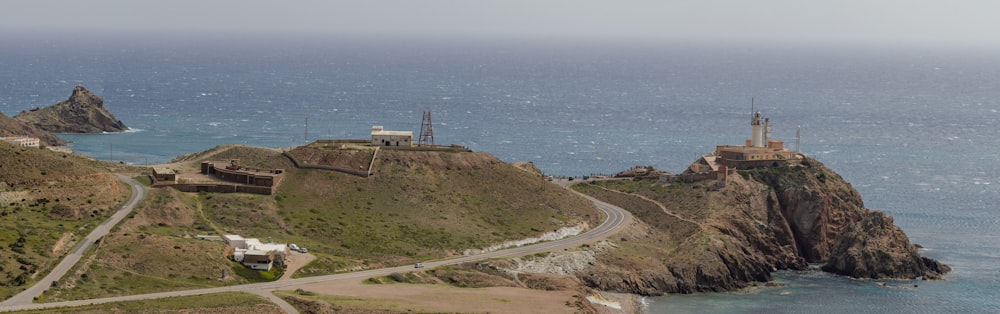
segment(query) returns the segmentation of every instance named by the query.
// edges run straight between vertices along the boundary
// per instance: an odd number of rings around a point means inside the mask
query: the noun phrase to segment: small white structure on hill
[[[1,139],[5,142],[21,147],[27,147],[40,148],[40,138],[24,137],[4,137]]]
[[[371,138],[371,146],[405,146],[407,147],[412,146],[413,136],[413,131],[390,131],[384,130],[383,126],[376,125],[372,127]]]
[[[221,238],[229,247],[233,249],[233,260],[240,262],[245,266],[257,270],[270,270],[275,264],[284,265],[285,258],[289,255],[287,244],[263,243],[259,240],[255,238],[244,238],[239,235],[225,235]]]

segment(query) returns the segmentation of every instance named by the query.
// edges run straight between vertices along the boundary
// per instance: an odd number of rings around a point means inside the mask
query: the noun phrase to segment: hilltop
[[[30,125],[34,125],[45,131],[55,133],[87,133],[120,132],[128,129],[123,123],[112,115],[103,105],[103,99],[81,86],[76,86],[68,99],[44,108],[35,108],[27,111],[23,111],[13,118]]]

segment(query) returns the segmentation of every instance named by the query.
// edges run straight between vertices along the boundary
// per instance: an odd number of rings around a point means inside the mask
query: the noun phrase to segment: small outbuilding
[[[273,267],[274,261],[274,251],[256,250],[248,250],[243,253],[242,263],[243,265],[255,270],[264,270],[269,271]]]
[[[164,167],[153,167],[153,184],[172,184],[176,183],[176,173],[172,169]]]
[[[383,126],[372,126],[371,139],[371,146],[403,146],[408,147],[412,146],[413,132],[411,131],[392,131],[384,130]]]

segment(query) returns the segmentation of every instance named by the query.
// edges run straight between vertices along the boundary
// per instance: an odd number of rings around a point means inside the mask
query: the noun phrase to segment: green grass
[[[218,313],[255,312],[264,312],[281,311],[278,307],[268,300],[254,294],[232,292],[193,296],[168,298],[139,301],[119,302],[73,307],[26,311],[32,313],[106,313],[117,312],[134,313],[138,312],[145,313],[162,313],[195,312],[201,313],[212,312]]]
[[[388,261],[390,266],[444,257],[443,252],[485,247],[506,240],[524,238],[588,220],[593,224],[597,217],[591,205],[542,180],[489,157],[467,154],[386,151],[379,154],[375,177],[365,178],[324,170],[293,170],[279,191],[276,203],[286,229],[294,230],[299,245],[309,245],[312,251],[353,258],[355,265]],[[315,265],[317,269],[336,269],[340,267]]]
[[[270,270],[254,270],[244,266],[239,263],[234,261],[232,266],[233,274],[241,277],[252,283],[275,281],[284,274],[284,268],[280,267],[274,267]]]
[[[87,254],[81,262],[74,266],[68,274],[59,280],[59,285],[46,291],[46,300],[50,302],[159,292],[172,290],[202,288],[255,282],[239,276],[233,276],[225,281],[220,279],[222,268],[232,274],[244,267],[222,258],[223,245],[219,242],[215,242],[192,239],[180,239],[143,233],[121,233],[107,236],[101,241],[105,243],[98,249]]]

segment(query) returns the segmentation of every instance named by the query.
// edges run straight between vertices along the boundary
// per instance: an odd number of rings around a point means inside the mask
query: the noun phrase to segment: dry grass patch
[[[0,289],[0,298],[6,299],[38,280],[58,262],[59,258],[102,221],[119,209],[129,196],[131,190],[113,175],[77,155],[57,153],[52,151],[17,147],[0,142],[0,248],[0,283],[4,283]]]
[[[198,313],[219,314],[242,313],[278,313],[282,311],[279,307],[268,300],[256,295],[245,293],[229,292],[194,296],[167,298],[150,300],[110,303],[73,307],[38,310],[31,311],[31,313],[92,313],[96,314],[113,313]]]
[[[46,301],[70,300],[167,291],[182,288],[199,288],[251,282],[238,276],[220,280],[222,269],[233,275],[237,267],[243,267],[230,261],[224,256],[225,246],[222,242],[197,240],[194,235],[212,233],[211,222],[204,219],[197,211],[200,205],[197,194],[182,193],[172,189],[151,189],[146,199],[131,216],[127,218],[109,234],[100,240],[97,246],[54,287],[46,292]]]

